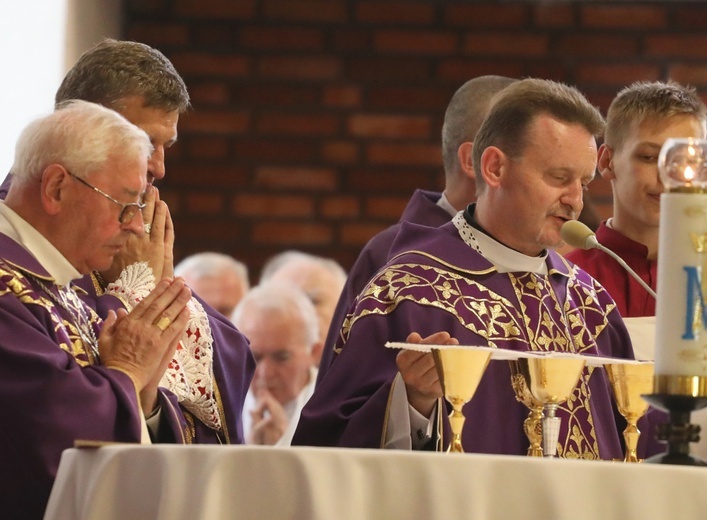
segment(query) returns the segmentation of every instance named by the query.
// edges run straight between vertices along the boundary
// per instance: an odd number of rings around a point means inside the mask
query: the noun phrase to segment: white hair
[[[300,251],[294,250],[287,250],[272,257],[266,262],[262,269],[260,279],[261,283],[268,280],[278,271],[284,266],[295,261],[305,261],[320,266],[333,274],[343,287],[347,277],[347,273],[339,263],[332,259],[314,255]]]
[[[238,304],[230,319],[238,328],[242,328],[245,314],[251,310],[268,316],[268,320],[273,320],[279,317],[295,317],[300,323],[299,329],[302,334],[309,353],[319,338],[319,324],[317,314],[313,304],[303,291],[291,284],[284,282],[266,282],[258,285],[249,291]]]
[[[90,173],[101,169],[110,158],[117,157],[141,159],[149,157],[153,150],[150,139],[146,133],[116,112],[100,105],[84,101],[72,100],[60,106],[56,111],[35,120],[26,126],[16,144],[14,163],[10,172],[15,176],[13,182],[26,183],[39,180],[46,168],[52,164],[60,164],[76,176],[85,177]]]
[[[175,267],[174,272],[175,276],[189,277],[197,280],[209,276],[226,272],[232,272],[242,281],[246,290],[250,288],[248,269],[246,265],[230,256],[225,254],[214,252],[204,252],[191,255],[185,258]]]

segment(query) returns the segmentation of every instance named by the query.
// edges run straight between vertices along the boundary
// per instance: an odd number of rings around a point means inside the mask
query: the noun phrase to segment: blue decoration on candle
[[[686,301],[685,326],[685,331],[681,339],[695,340],[692,320],[695,315],[695,305],[699,298],[699,302],[701,313],[701,322],[704,329],[707,322],[707,311],[705,304],[704,295],[702,289],[700,272],[696,266],[684,266],[683,268],[687,274]]]

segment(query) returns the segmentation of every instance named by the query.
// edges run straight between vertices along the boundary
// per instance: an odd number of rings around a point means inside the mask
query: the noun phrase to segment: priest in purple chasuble
[[[83,302],[73,281],[94,269],[107,269],[130,235],[144,233],[140,198],[146,187],[147,160],[153,148],[148,135],[115,112],[90,102],[76,101],[28,125],[18,140],[13,168],[14,180],[5,200],[0,202],[0,387],[4,426],[0,431],[5,454],[0,465],[0,518],[41,519],[62,453],[76,441],[143,442],[160,441],[185,442],[184,420],[174,394],[157,386],[190,320],[188,304],[192,295],[182,280],[163,280],[128,313],[124,309],[107,314],[105,322]],[[161,410],[157,418],[152,410]]]
[[[518,350],[554,350],[623,358],[633,358],[629,336],[610,296],[596,281],[551,250],[562,244],[560,229],[563,223],[578,216],[582,208],[582,193],[594,175],[597,157],[596,138],[603,129],[603,117],[576,89],[552,81],[529,79],[512,84],[500,93],[474,141],[473,159],[479,201],[439,229],[403,224],[393,246],[388,264],[374,277],[358,297],[343,324],[337,348],[340,352],[302,413],[293,444],[422,449],[435,437],[438,405],[442,392],[431,355],[408,350],[398,352],[384,347],[386,341],[433,342],[443,331],[460,343]],[[522,424],[528,412],[514,397],[508,363],[492,361],[467,409],[463,443],[467,452],[525,454],[528,446]],[[562,420],[558,451],[561,457],[604,459],[621,457],[622,451],[609,384],[602,370],[585,369],[575,390],[558,415]]]
[[[109,106],[149,134],[154,150],[148,161],[147,179],[149,186],[143,197],[145,233],[130,238],[127,245],[115,258],[113,265],[101,273],[96,271],[76,281],[82,299],[102,317],[106,317],[109,310],[132,309],[150,292],[162,277],[173,277],[172,264],[174,234],[167,206],[159,197],[159,191],[153,184],[165,177],[165,152],[176,140],[179,117],[189,106],[189,95],[185,84],[172,64],[161,52],[142,43],[106,39],[85,52],[66,75],[56,94],[56,105],[71,99],[80,99]],[[161,386],[169,390],[183,412],[178,415],[183,433],[180,443],[243,443],[241,416],[243,404],[255,366],[246,338],[227,319],[195,295],[189,305],[191,314],[187,331],[161,381]],[[4,199],[13,179],[12,173],[0,187],[0,198]]]
[[[552,350],[631,359],[630,341],[611,297],[596,281],[551,250],[539,262],[506,248],[466,223],[461,212],[452,222],[435,229],[405,223],[393,247],[398,252],[364,289],[342,327],[339,356],[303,411],[293,444],[346,446],[375,448],[384,447],[406,434],[390,430],[391,401],[395,400],[394,386],[403,385],[395,365],[396,350],[383,347],[385,341],[405,341],[411,330],[424,336],[445,330],[462,344],[489,346],[519,351]],[[471,402],[465,406],[464,450],[470,452],[525,455],[529,444],[522,427],[529,410],[516,400],[507,361],[491,361]],[[622,452],[608,382],[603,370],[586,368],[571,398],[561,406],[558,415],[563,420],[557,455],[570,458],[605,459],[621,457]],[[505,272],[478,250],[481,244],[489,257],[500,256],[512,271]],[[425,442],[431,435],[427,430],[412,433]]]

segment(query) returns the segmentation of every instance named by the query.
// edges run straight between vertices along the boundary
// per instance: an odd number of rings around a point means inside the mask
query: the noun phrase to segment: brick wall
[[[202,250],[221,250],[249,263],[255,278],[264,260],[281,249],[294,248],[333,257],[349,268],[365,241],[397,219],[414,188],[442,189],[443,181],[439,139],[444,109],[453,92],[467,79],[484,74],[545,77],[578,85],[603,112],[620,87],[637,80],[674,79],[707,90],[707,6],[697,2],[575,2],[335,0],[125,0],[125,36],[160,48],[174,63],[190,89],[194,110],[181,119],[179,142],[168,154],[168,176],[160,188],[172,210],[177,232],[176,258]],[[609,216],[611,209],[610,185],[597,179],[590,189],[600,215]]]

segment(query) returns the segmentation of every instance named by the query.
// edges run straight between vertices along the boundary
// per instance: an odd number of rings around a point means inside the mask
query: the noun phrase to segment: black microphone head
[[[580,221],[575,220],[571,220],[564,223],[561,228],[561,237],[568,245],[582,249],[590,249],[596,246],[596,240],[592,240],[590,239],[596,235],[590,228]]]

